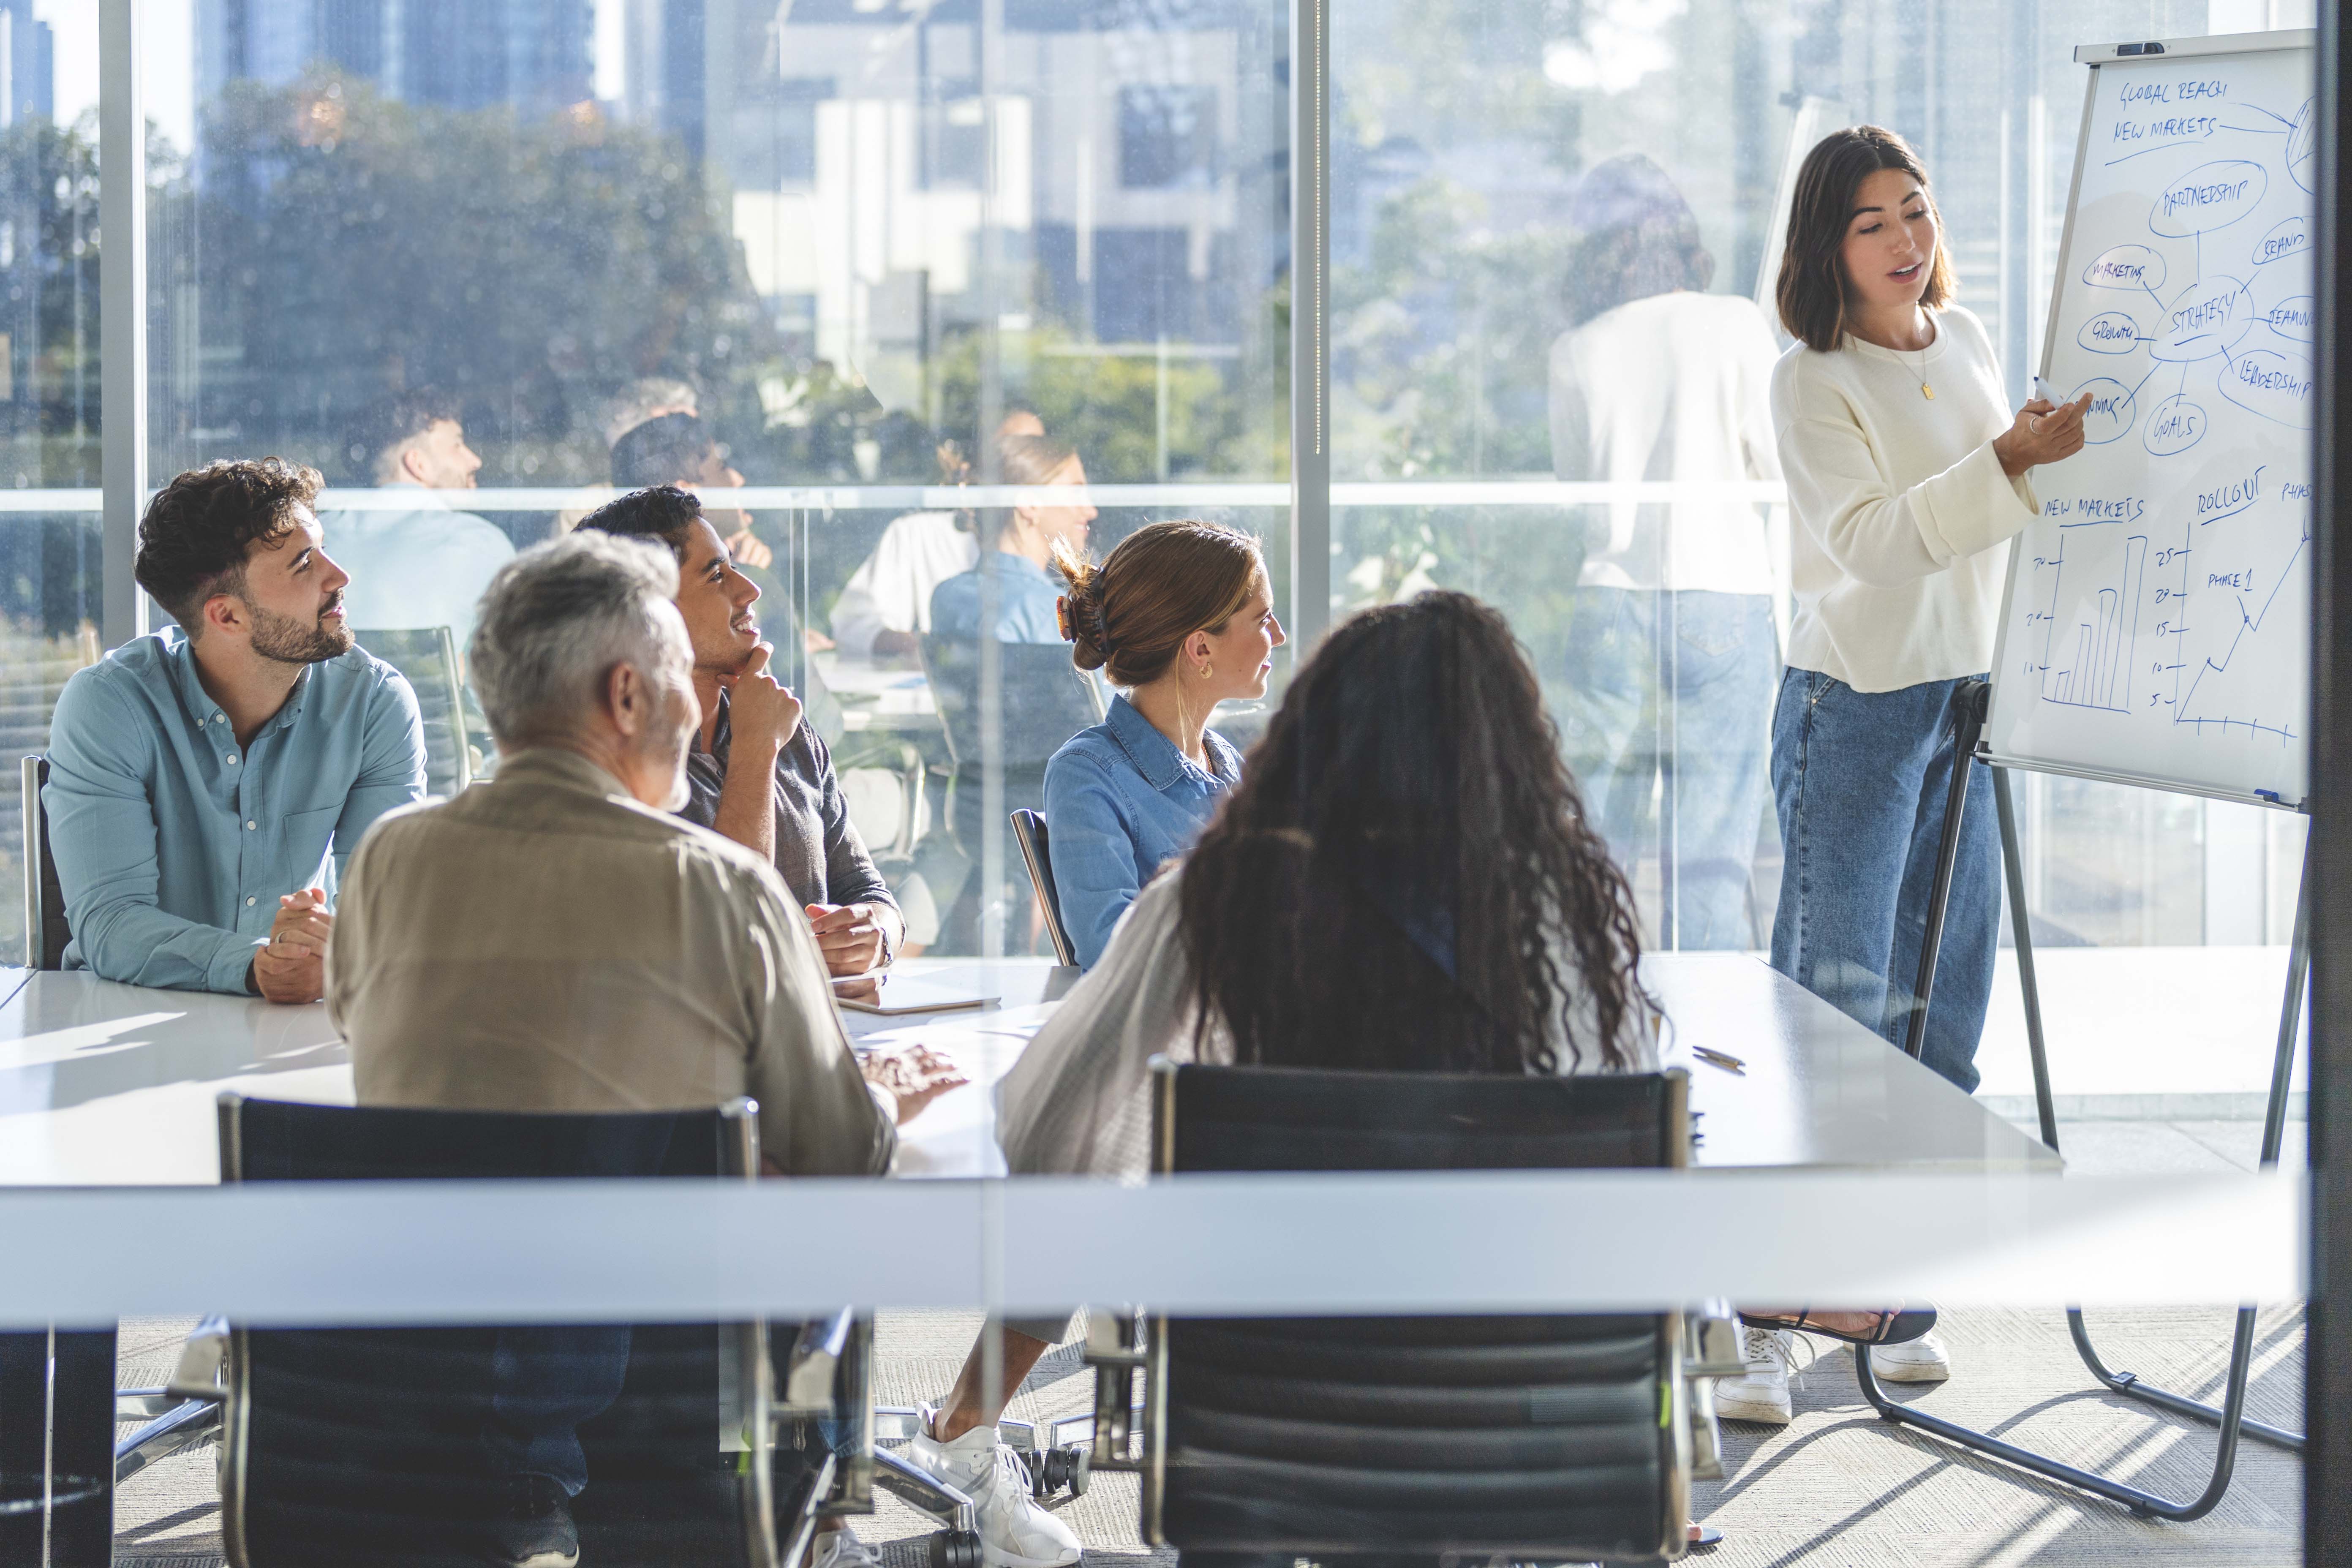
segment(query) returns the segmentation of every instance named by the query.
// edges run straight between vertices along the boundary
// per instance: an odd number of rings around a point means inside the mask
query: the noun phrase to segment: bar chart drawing
[[[2071,628],[2061,628],[2056,612],[2064,578],[2066,535],[2063,534],[2059,555],[2046,563],[2051,570],[2050,609],[2042,615],[2045,637],[2041,670],[2042,700],[2057,705],[2123,712],[2131,711],[2132,652],[2137,643],[2148,541],[2145,534],[2132,534],[2125,540],[2116,581],[2080,600],[2080,615]]]

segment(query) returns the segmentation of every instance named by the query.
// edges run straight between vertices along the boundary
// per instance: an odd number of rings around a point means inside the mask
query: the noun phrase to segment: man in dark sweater
[[[825,745],[802,721],[801,701],[768,671],[773,647],[762,640],[753,607],[761,591],[739,571],[696,496],[674,486],[633,491],[587,515],[579,527],[659,542],[671,551],[681,569],[677,605],[691,637],[700,721],[686,762],[690,800],[679,815],[769,858],[807,912],[829,971],[836,976],[862,974],[887,964],[903,940],[905,921],[849,816]]]

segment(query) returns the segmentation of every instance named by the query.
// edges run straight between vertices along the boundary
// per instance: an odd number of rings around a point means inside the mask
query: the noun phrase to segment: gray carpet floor
[[[1785,1429],[1725,1423],[1727,1480],[1696,1487],[1694,1511],[1725,1533],[1721,1544],[1687,1559],[1706,1568],[2014,1568],[2028,1563],[2092,1568],[2291,1568],[2300,1563],[2301,1466],[2295,1458],[2256,1444],[2241,1447],[2233,1487],[2211,1515],[2186,1525],[2153,1521],[1877,1420],[1860,1400],[1846,1352],[1807,1341],[1817,1357],[1796,1380],[1796,1419]],[[1943,1321],[1957,1372],[1948,1384],[1895,1390],[1929,1410],[2169,1497],[2196,1496],[2211,1472],[2212,1436],[2097,1391],[2075,1355],[2060,1310],[1951,1311]],[[125,1484],[117,1499],[117,1568],[215,1568],[221,1563],[215,1449],[167,1458]],[[2218,1400],[2231,1319],[2226,1310],[2139,1310],[2094,1314],[2092,1331],[2108,1364],[2196,1396]],[[2251,1167],[2253,1128],[2231,1123],[2068,1129],[2069,1153],[2076,1170]],[[877,1321],[877,1403],[909,1405],[947,1388],[972,1340],[978,1315],[949,1311],[882,1312]],[[1133,1479],[1107,1475],[1058,1508],[1087,1547],[1087,1568],[1172,1568],[1173,1557],[1139,1543]],[[2261,1314],[2250,1406],[2255,1418],[2300,1429],[2303,1342],[2300,1309],[2281,1305]],[[1091,1394],[1076,1344],[1063,1345],[1043,1361],[1010,1414],[1033,1419],[1083,1411]],[[894,1568],[924,1568],[928,1518],[887,1496],[857,1530]],[[187,1323],[136,1320],[121,1326],[121,1383],[162,1383]]]

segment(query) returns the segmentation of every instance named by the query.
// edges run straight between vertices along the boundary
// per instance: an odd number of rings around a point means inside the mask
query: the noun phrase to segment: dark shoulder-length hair
[[[1631,892],[1586,817],[1529,664],[1499,613],[1463,593],[1435,592],[1360,614],[1335,629],[1296,677],[1237,788],[1184,863],[1179,915],[1202,1032],[1221,1021],[1243,1065],[1521,1074],[1627,1067],[1626,1031],[1645,1018],[1635,973],[1639,940]]]
[[[1579,325],[1622,304],[1681,289],[1705,292],[1712,282],[1716,261],[1702,243],[1696,217],[1665,170],[1643,154],[1631,153],[1606,160],[1591,170],[1578,188],[1572,216],[1578,237],[1570,263],[1565,295],[1570,326]]]
[[[1783,326],[1790,335],[1818,352],[1834,352],[1845,337],[1850,287],[1842,260],[1842,249],[1863,182],[1881,170],[1898,170],[1918,183],[1937,223],[1937,245],[1921,305],[1938,310],[1956,297],[1957,288],[1941,222],[1922,163],[1902,136],[1883,127],[1865,125],[1836,130],[1810,150],[1797,177],[1777,288],[1777,304]]]

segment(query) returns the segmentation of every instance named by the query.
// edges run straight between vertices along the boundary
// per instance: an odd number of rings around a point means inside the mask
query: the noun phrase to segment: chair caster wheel
[[[1040,1502],[1051,1497],[1057,1489],[1066,1487],[1074,1497],[1085,1496],[1090,1479],[1091,1452],[1087,1445],[1070,1444],[1037,1452],[1029,1458],[1033,1494]]]
[[[981,1539],[977,1532],[946,1530],[932,1534],[928,1541],[929,1568],[984,1568]]]

